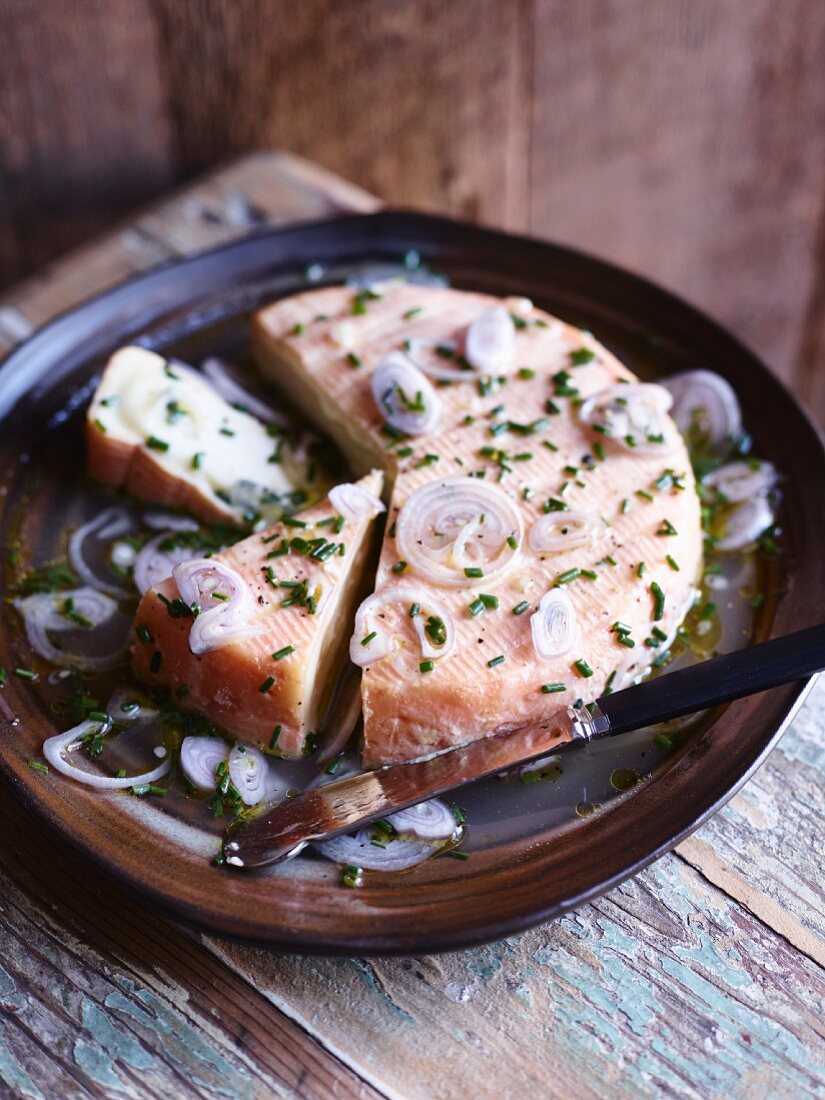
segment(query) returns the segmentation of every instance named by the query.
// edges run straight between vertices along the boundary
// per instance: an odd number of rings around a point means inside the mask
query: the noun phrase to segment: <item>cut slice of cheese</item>
[[[260,310],[253,324],[253,350],[261,371],[285,386],[360,469],[381,463],[393,481],[391,509],[374,590],[387,601],[382,620],[390,653],[366,667],[362,680],[366,765],[378,765],[425,755],[526,723],[580,700],[586,703],[642,674],[668,645],[692,601],[703,555],[700,510],[687,449],[666,410],[668,397],[659,386],[638,387],[636,377],[588,333],[561,322],[526,301],[397,283],[380,286],[374,294],[333,287],[300,294]],[[395,535],[415,490],[457,478],[481,478],[519,518],[510,537],[517,543],[511,566],[486,577],[485,550],[475,547],[481,576],[462,576],[471,538],[484,535],[485,512],[454,518],[453,546],[448,531],[433,531],[401,548]],[[373,381],[376,369],[391,356],[404,355],[420,367],[438,398],[438,427],[430,435],[405,438],[387,432],[386,416],[393,408]],[[541,600],[561,590],[569,601],[575,629],[571,646],[548,658],[537,652],[532,621]],[[449,615],[456,641],[448,655],[428,659],[410,609],[417,601],[409,593],[421,585]],[[467,332],[481,318],[492,370],[487,371]],[[416,543],[423,542],[457,579],[429,569]],[[403,400],[410,408],[430,399],[405,382]],[[570,513],[572,529],[548,528],[551,519]],[[502,311],[514,329],[502,331]]]
[[[327,491],[304,447],[223,399],[196,371],[140,347],[126,347],[116,352],[109,360],[87,414],[88,469],[92,477],[112,487],[122,487],[137,497],[158,504],[186,509],[209,522],[242,524],[259,515],[270,521]]]
[[[135,617],[136,639],[132,650],[134,671],[141,680],[154,685],[168,685],[178,705],[201,712],[234,733],[289,757],[300,755],[310,735],[317,733],[350,636],[354,609],[371,583],[372,533],[380,504],[383,475],[375,470],[356,484],[376,499],[372,516],[368,508],[359,518],[344,518],[328,499],[286,521],[243,540],[211,559],[237,571],[251,594],[255,609],[247,624],[258,632],[196,656],[189,647],[193,618],[176,614],[174,601],[180,597],[175,580],[171,578],[144,594]]]

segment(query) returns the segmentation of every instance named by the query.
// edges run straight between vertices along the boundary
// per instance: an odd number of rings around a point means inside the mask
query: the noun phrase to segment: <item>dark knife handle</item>
[[[641,684],[599,699],[598,705],[611,727],[601,736],[620,734],[693,713],[797,680],[805,679],[825,668],[825,623],[660,676]]]
[[[428,759],[394,765],[331,782],[264,811],[258,818],[231,826],[224,839],[223,852],[229,865],[250,868],[266,866],[291,857],[309,843],[359,828],[377,818],[481,778],[530,761],[571,745],[635,730],[808,677],[825,668],[825,623],[799,632],[679,670],[601,698],[592,706],[549,711],[544,720],[481,740]]]

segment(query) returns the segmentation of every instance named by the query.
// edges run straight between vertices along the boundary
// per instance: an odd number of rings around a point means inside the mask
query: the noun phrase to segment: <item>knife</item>
[[[546,720],[525,725],[419,761],[392,765],[318,786],[277,805],[252,820],[235,822],[226,832],[222,848],[227,865],[253,870],[296,856],[307,844],[355,830],[374,820],[463,785],[569,747],[643,728],[810,676],[825,668],[825,623],[667,674],[598,699],[594,704],[548,712]]]

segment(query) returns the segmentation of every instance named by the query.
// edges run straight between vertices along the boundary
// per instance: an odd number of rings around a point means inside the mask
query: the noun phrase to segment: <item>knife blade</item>
[[[692,666],[603,697],[585,707],[570,707],[550,713],[539,722],[498,731],[495,735],[427,759],[392,765],[318,786],[277,805],[252,820],[231,825],[224,837],[223,854],[230,867],[255,869],[294,857],[308,844],[349,832],[381,817],[472,782],[569,747],[620,734],[699,711],[793,681],[805,679],[825,668],[825,623]]]

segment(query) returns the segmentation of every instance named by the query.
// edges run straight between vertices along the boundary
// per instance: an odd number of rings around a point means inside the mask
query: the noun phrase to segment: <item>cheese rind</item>
[[[172,578],[145,593],[135,616],[136,638],[132,650],[132,666],[138,678],[150,684],[170,687],[177,706],[205,714],[216,723],[266,748],[273,743],[280,755],[300,756],[309,734],[319,732],[324,709],[348,646],[354,610],[370,580],[367,568],[372,558],[374,517],[338,523],[339,515],[327,499],[295,517],[291,525],[279,524],[243,540],[213,557],[233,568],[244,578],[254,598],[256,611],[249,622],[259,633],[200,655],[191,653],[189,642],[192,618],[171,616],[165,600],[173,601],[180,595]],[[282,552],[284,545],[296,540],[322,538],[336,547],[323,561],[298,551]],[[377,497],[381,493],[382,475],[375,470],[357,484]]]
[[[380,297],[358,303],[352,288],[336,287],[306,292],[264,308],[253,319],[253,350],[262,372],[282,381],[357,465],[382,463],[393,482],[390,512],[375,587],[377,593],[398,583],[401,555],[393,537],[394,521],[415,489],[439,479],[472,474],[496,485],[520,511],[526,534],[547,509],[586,511],[603,522],[604,536],[596,543],[552,553],[532,552],[525,536],[517,565],[500,580],[456,589],[425,582],[455,617],[456,643],[451,654],[419,670],[420,641],[410,625],[396,636],[396,653],[367,667],[362,678],[366,765],[373,766],[423,756],[547,716],[552,707],[596,699],[609,687],[625,686],[649,667],[687,613],[703,561],[700,509],[688,452],[674,425],[665,415],[663,442],[607,438],[578,414],[587,397],[637,378],[594,337],[520,300],[503,302],[515,321],[515,356],[504,379],[484,379],[469,370],[466,379],[439,388],[443,426],[437,435],[395,442],[388,436],[370,386],[370,375],[387,352],[410,349],[432,369],[459,362],[468,325],[502,300],[487,295],[397,283],[379,287]],[[581,639],[575,650],[548,660],[537,657],[529,622],[543,594],[561,582],[574,604]],[[495,597],[498,606],[473,615],[468,607],[480,594]],[[411,582],[423,581],[408,562],[400,576]],[[543,693],[544,684],[564,684],[564,691]],[[617,621],[630,632],[613,630]]]

